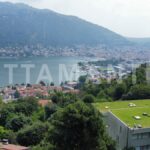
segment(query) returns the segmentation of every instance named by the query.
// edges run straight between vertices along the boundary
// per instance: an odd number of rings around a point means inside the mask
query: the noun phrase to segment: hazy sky
[[[61,13],[70,15],[74,15],[87,20],[96,24],[101,25],[114,31],[125,36],[134,37],[150,37],[150,0],[8,0],[6,1],[15,2],[23,2],[38,8],[47,8]],[[0,1],[4,1],[5,0],[0,0]]]

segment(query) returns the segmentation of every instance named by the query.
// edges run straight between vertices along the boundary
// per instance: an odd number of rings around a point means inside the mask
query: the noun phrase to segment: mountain
[[[128,38],[129,41],[143,47],[147,47],[150,48],[150,38]]]
[[[111,31],[105,28],[91,23],[76,17],[63,15],[49,10],[43,9],[44,10],[33,8],[24,4],[14,4],[6,2],[0,2],[0,46],[2,47],[6,46],[27,45],[33,45],[40,44],[46,46],[64,46],[83,45],[81,44],[88,45],[95,45],[102,44],[112,46],[125,45],[130,43],[126,38]]]

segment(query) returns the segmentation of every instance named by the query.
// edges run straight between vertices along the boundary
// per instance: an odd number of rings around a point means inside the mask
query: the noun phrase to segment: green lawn
[[[146,114],[150,115],[150,100],[139,100],[135,101],[126,101],[112,102],[96,103],[94,104],[96,108],[98,108],[101,112],[105,112],[110,111],[126,124],[130,127],[132,127],[136,124],[137,125],[142,125],[142,127],[150,127],[150,117],[142,115],[144,114],[142,113],[148,113]],[[129,103],[132,103],[136,105],[136,107],[131,107],[130,108]],[[138,116],[142,118],[140,120],[136,120],[134,117],[134,116]]]
[[[142,125],[142,127],[150,127],[150,117],[148,116],[144,116],[143,113],[145,113],[150,114],[150,107],[145,108],[147,107],[143,108],[135,108],[116,110],[112,110],[112,113],[116,115],[119,118],[126,124],[130,127],[134,127],[135,123],[137,125]],[[137,120],[133,117],[135,116],[139,116],[142,118],[139,120]]]

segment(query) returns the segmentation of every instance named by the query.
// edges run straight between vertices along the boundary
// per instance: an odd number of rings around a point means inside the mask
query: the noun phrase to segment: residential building
[[[95,104],[97,108],[101,111],[104,117],[104,122],[106,126],[106,129],[109,135],[112,139],[116,141],[117,146],[117,150],[123,150],[131,148],[135,148],[135,150],[150,150],[150,100],[139,100],[135,101],[129,101],[109,102]]]

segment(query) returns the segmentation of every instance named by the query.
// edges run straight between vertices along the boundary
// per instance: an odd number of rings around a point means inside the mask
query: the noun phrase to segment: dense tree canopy
[[[107,135],[105,131],[105,127],[103,123],[102,116],[90,103],[94,102],[94,97],[91,95],[86,95],[83,101],[78,97],[73,94],[66,94],[59,92],[55,92],[51,95],[57,97],[57,101],[44,107],[38,106],[38,100],[32,97],[22,98],[24,99],[19,99],[15,101],[1,105],[0,114],[1,114],[0,121],[0,139],[5,138],[9,139],[9,142],[16,144],[33,147],[33,150],[68,150],[73,149],[78,150],[82,150],[86,149],[91,150],[109,150],[110,148],[114,148],[114,143]]]
[[[80,101],[77,102],[69,105],[62,109],[61,109],[54,114],[50,121],[52,126],[49,131],[48,140],[48,141],[54,145],[55,145],[57,150],[68,150],[72,149],[77,150],[86,150],[84,149],[93,150],[108,150],[109,148],[110,143],[107,143],[108,139],[107,134],[106,136],[105,130],[102,119],[102,117],[99,112],[95,110],[92,106],[87,105]]]
[[[0,139],[2,139],[7,138],[7,137],[9,133],[9,131],[5,129],[3,128],[5,127],[0,126]]]
[[[32,123],[30,122],[32,122],[30,118],[23,115],[24,114],[18,114],[20,115],[16,115],[11,118],[7,120],[6,127],[8,129],[10,129],[14,131],[15,132],[16,132],[22,128],[26,125],[28,124],[28,125]]]
[[[94,100],[94,96],[89,94],[90,95],[85,95],[83,99],[84,102],[87,103],[93,103],[95,99]]]
[[[31,126],[29,126],[22,130],[18,132],[17,139],[18,143],[25,146],[37,145],[38,144],[43,140],[48,130],[48,125],[44,123],[40,122],[36,122],[38,123],[35,123]]]

